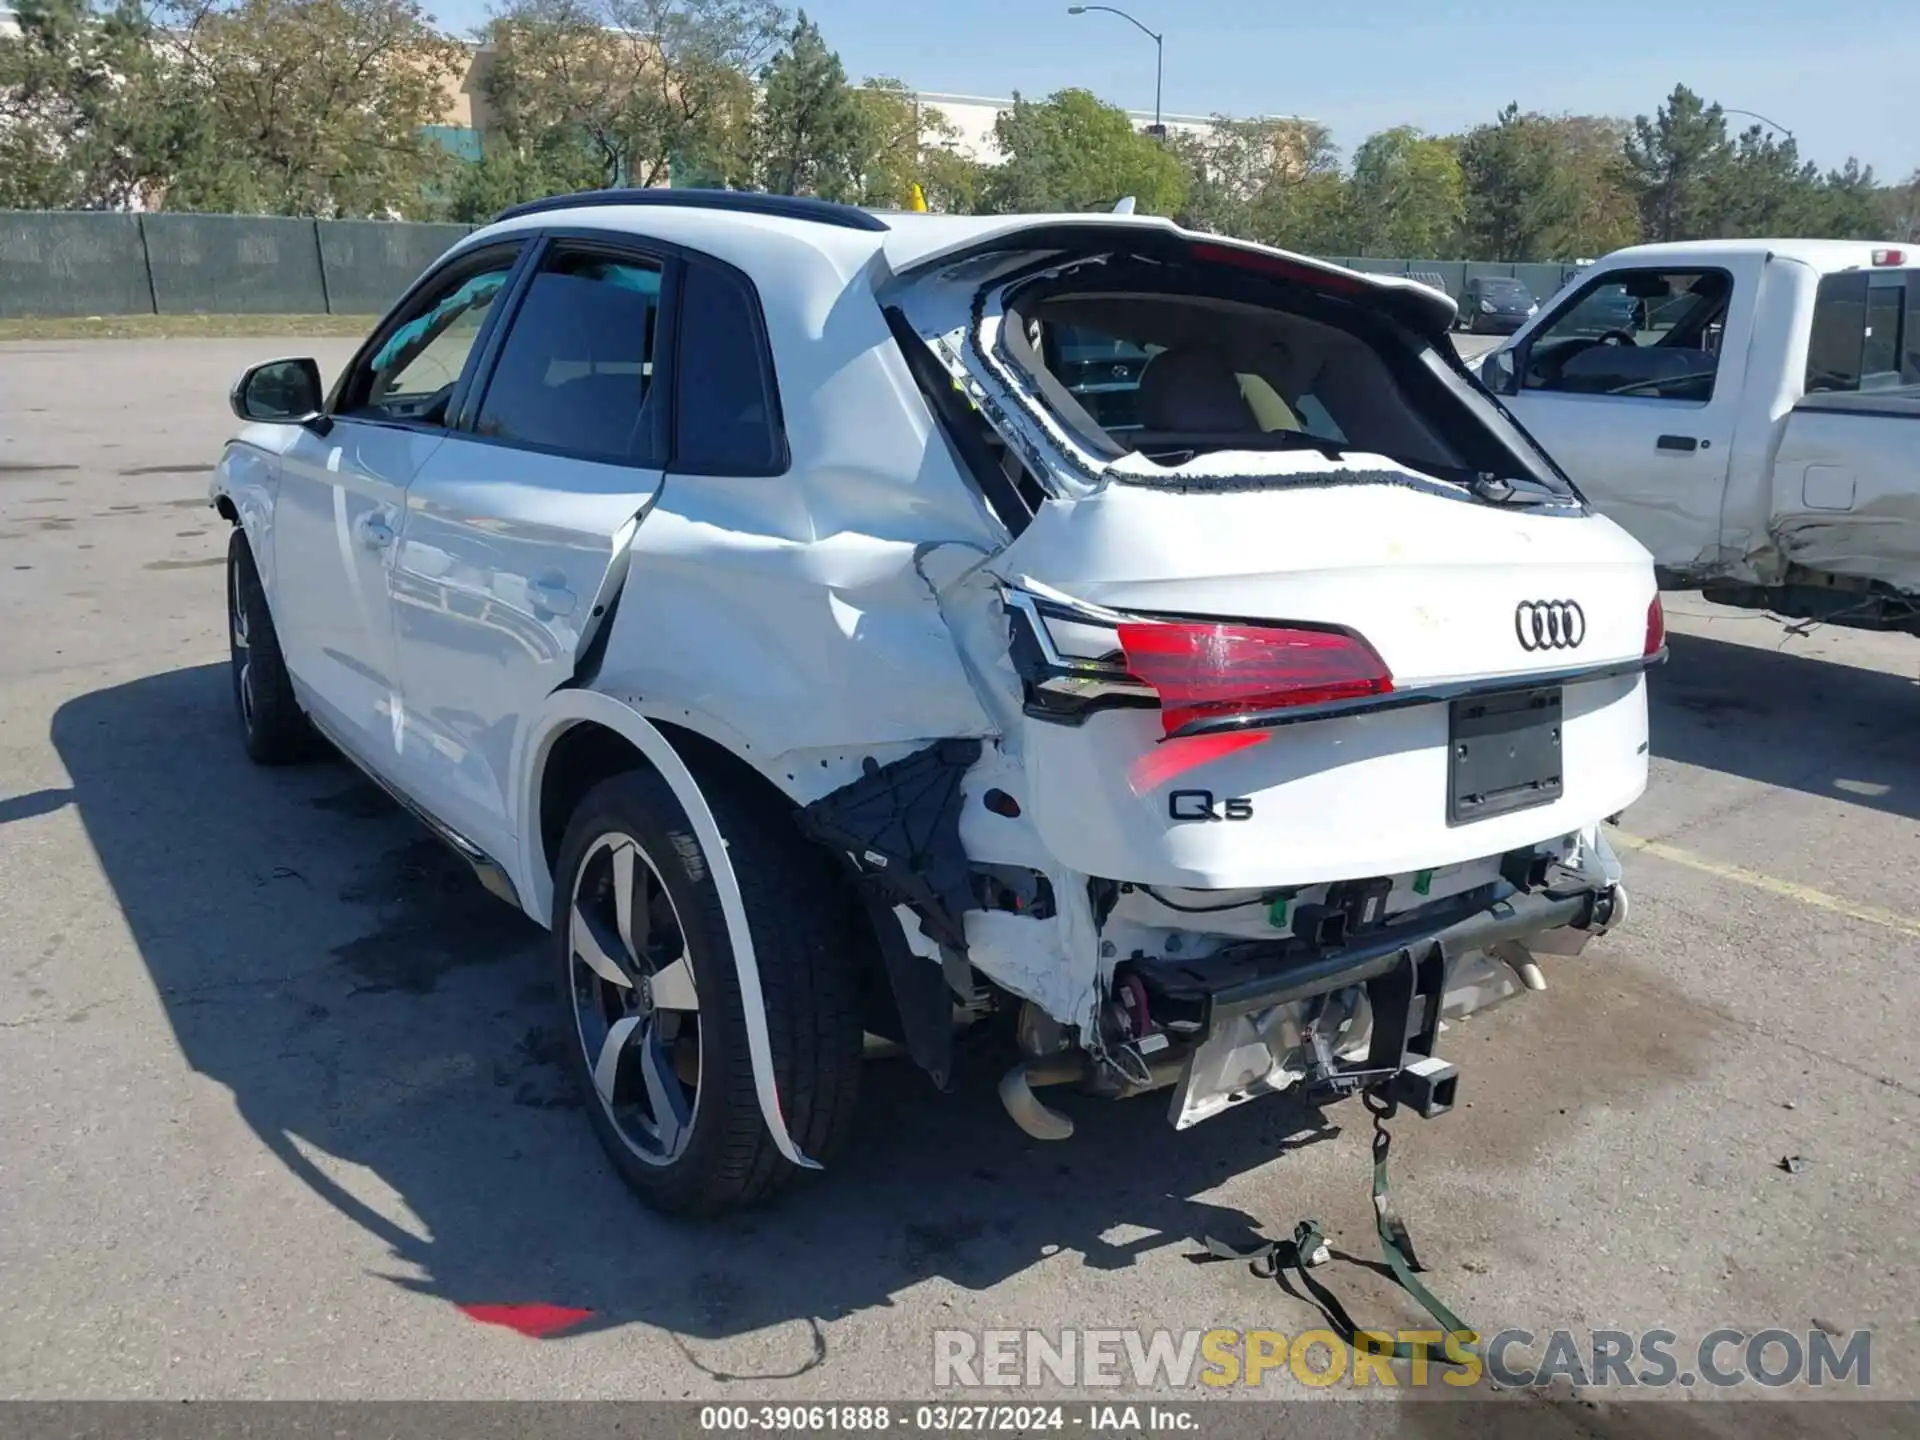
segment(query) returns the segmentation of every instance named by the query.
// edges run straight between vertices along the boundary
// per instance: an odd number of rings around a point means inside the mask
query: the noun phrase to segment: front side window
[[[427,294],[409,317],[392,330],[351,378],[341,412],[355,417],[438,425],[446,423],[448,405],[490,309],[504,289],[515,257],[506,253],[482,262],[475,268],[461,267]]]
[[[1534,336],[1527,348],[1524,390],[1703,402],[1711,398],[1732,287],[1731,278],[1725,271],[1618,271],[1583,289]]]
[[[544,261],[513,318],[475,422],[476,433],[502,441],[614,464],[657,465],[660,459],[652,380],[663,271],[654,261],[561,248]]]

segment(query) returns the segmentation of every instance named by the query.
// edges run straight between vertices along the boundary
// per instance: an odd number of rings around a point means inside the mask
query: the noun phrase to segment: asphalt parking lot
[[[1314,1310],[1239,1266],[1193,1264],[1195,1234],[1321,1217],[1341,1249],[1372,1258],[1365,1116],[1260,1103],[1175,1136],[1156,1101],[1076,1105],[1080,1135],[1058,1147],[1028,1141],[1000,1112],[988,1074],[941,1098],[903,1062],[875,1062],[855,1155],[777,1210],[702,1229],[663,1222],[628,1199],[564,1086],[541,932],[487,895],[411,821],[340,763],[264,772],[244,760],[231,716],[221,589],[227,527],[205,507],[206,472],[230,427],[225,388],[247,360],[314,350],[333,368],[349,341],[31,341],[0,346],[0,1295],[0,1394],[46,1397],[603,1397],[840,1399],[928,1393],[934,1329],[1033,1326],[1312,1327]],[[1482,1328],[1871,1329],[1874,1394],[1920,1399],[1920,1188],[1920,639],[1813,631],[1671,595],[1672,662],[1653,679],[1653,783],[1622,821],[1633,921],[1579,961],[1546,961],[1550,990],[1452,1028],[1445,1045],[1463,1069],[1462,1109],[1397,1128],[1396,1187],[1440,1294]],[[1648,1434],[1645,1407],[1522,1408],[1528,1434]],[[474,1320],[461,1307],[535,1301],[592,1312],[560,1337],[538,1340]],[[1692,1405],[1661,1434],[1793,1433],[1782,1409]],[[1335,1278],[1364,1323],[1420,1320],[1380,1278],[1346,1265]],[[1440,1406],[1381,1407],[1381,1431],[1441,1434]],[[1870,1433],[1865,1410],[1822,1433]]]

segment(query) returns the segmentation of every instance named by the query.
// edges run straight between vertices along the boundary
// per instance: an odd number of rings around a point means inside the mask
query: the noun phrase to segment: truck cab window
[[[1733,282],[1725,270],[1657,271],[1613,271],[1583,288],[1538,332],[1527,347],[1524,389],[1567,393],[1704,402],[1712,396]]]

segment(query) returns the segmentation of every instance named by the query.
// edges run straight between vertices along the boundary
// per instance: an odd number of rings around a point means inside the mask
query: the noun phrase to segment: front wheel
[[[309,758],[316,749],[314,734],[293,692],[262,584],[244,532],[236,527],[230,539],[227,567],[227,591],[232,692],[247,754],[258,765],[282,765]]]
[[[555,871],[553,930],[562,1016],[577,1084],[597,1135],[622,1179],[649,1205],[672,1214],[714,1215],[765,1199],[794,1177],[795,1169],[777,1150],[761,1116],[732,941],[705,853],[672,789],[655,771],[644,770],[616,775],[593,788],[572,818]],[[703,786],[738,880],[761,982],[779,1102],[789,1132],[805,1155],[825,1160],[845,1141],[853,1119],[863,1040],[859,998],[857,910],[827,854],[800,837],[788,813],[742,784],[719,777]]]

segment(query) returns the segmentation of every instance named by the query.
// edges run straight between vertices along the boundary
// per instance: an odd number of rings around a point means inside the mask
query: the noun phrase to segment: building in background
[[[942,92],[912,92],[912,100],[919,109],[937,111],[959,135],[951,143],[954,149],[971,159],[987,164],[998,163],[1002,158],[995,135],[995,122],[1001,113],[1012,108],[1014,101],[1010,98],[994,98]],[[1213,128],[1212,117],[1163,113],[1161,122],[1169,133],[1205,134]],[[1138,131],[1149,131],[1155,119],[1151,111],[1128,110],[1127,114]]]

